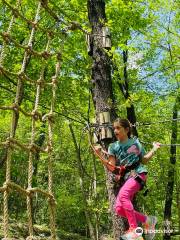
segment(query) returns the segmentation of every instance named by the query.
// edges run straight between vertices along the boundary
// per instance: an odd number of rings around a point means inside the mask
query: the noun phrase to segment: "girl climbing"
[[[116,213],[120,216],[127,218],[129,225],[129,229],[120,239],[127,240],[143,240],[143,237],[135,230],[138,226],[138,222],[140,222],[144,225],[147,239],[152,240],[155,235],[154,231],[157,220],[156,216],[147,216],[139,212],[135,211],[132,202],[134,195],[139,191],[140,191],[146,181],[148,172],[146,166],[143,164],[147,164],[157,150],[161,144],[157,142],[153,143],[153,147],[147,154],[138,140],[138,139],[131,138],[131,127],[129,121],[126,119],[121,119],[117,118],[113,125],[114,131],[117,141],[109,145],[108,154],[108,160],[104,159],[101,148],[95,148],[95,152],[101,159],[105,165],[109,168],[108,166],[119,166],[119,178],[123,179],[123,184],[119,191],[117,195],[114,209]]]

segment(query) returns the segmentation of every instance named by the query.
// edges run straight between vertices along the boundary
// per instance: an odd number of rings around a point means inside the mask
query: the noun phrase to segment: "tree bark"
[[[114,99],[112,87],[111,70],[111,63],[108,55],[103,47],[102,38],[103,34],[102,29],[105,25],[106,21],[105,8],[105,0],[88,0],[87,2],[89,22],[90,22],[92,28],[91,43],[91,55],[93,60],[92,69],[92,94],[95,110],[96,108],[96,117],[98,122],[98,113],[103,112],[109,112],[111,120],[112,121],[117,117],[115,112],[114,105]],[[106,173],[106,182],[108,193],[109,200],[110,204],[110,210],[112,214],[113,231],[114,239],[118,240],[124,229],[124,224],[122,220],[114,213],[114,207],[115,197],[113,187],[113,185],[110,174],[105,169]],[[104,144],[107,147],[110,141],[105,139]]]
[[[174,189],[175,173],[176,155],[176,146],[172,145],[171,145],[170,152],[170,164],[168,172],[168,180],[166,190],[166,195],[164,213],[164,221],[166,230],[170,230],[170,224],[172,212],[173,191]],[[177,121],[173,120],[175,121],[172,121],[172,127],[171,144],[177,144]],[[173,119],[177,119],[178,115],[178,111],[180,104],[180,98],[178,95],[177,97],[174,105],[173,112]],[[170,240],[171,238],[171,234],[167,233],[165,233],[163,239],[166,240]]]

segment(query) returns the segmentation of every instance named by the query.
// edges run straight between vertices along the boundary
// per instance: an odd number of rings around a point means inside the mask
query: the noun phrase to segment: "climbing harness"
[[[111,173],[115,175],[114,176],[113,178],[115,182],[117,182],[123,179],[126,174],[131,172],[133,170],[140,165],[140,159],[136,162],[135,163],[128,166],[128,162],[126,165],[117,166],[112,164],[110,161],[106,160],[98,153],[97,152],[94,146],[91,143],[91,146],[93,150],[98,157],[101,161]],[[103,153],[107,155],[109,154],[106,151],[102,150]]]

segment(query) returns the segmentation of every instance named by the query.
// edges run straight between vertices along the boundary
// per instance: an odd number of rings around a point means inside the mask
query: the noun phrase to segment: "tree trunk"
[[[88,226],[89,231],[90,235],[90,238],[93,240],[97,240],[96,237],[95,231],[92,223],[90,214],[88,209],[88,205],[86,200],[87,198],[86,196],[83,178],[83,171],[81,163],[81,158],[79,149],[74,132],[71,124],[69,124],[69,126],[72,137],[76,152],[77,158],[77,164],[79,175],[80,180],[80,184],[82,195],[83,202],[85,215]]]
[[[97,197],[97,174],[96,163],[96,159],[94,155],[93,156],[93,196],[95,199],[96,204],[98,200]],[[99,215],[96,211],[95,213],[95,229],[96,239],[99,239]]]
[[[180,186],[179,182],[177,178],[179,177],[178,173],[177,171],[176,178],[176,201],[178,212],[178,225],[177,223],[179,231],[179,236],[180,234]]]
[[[172,205],[173,195],[174,183],[175,173],[176,155],[176,146],[172,145],[171,145],[170,152],[170,164],[168,172],[168,180],[166,190],[165,208],[164,211],[164,221],[166,230],[170,230],[170,224],[172,212]],[[171,144],[177,144],[177,121],[172,121],[172,127]],[[177,119],[178,115],[178,111],[180,100],[178,95],[177,97],[174,105],[173,112],[173,119]],[[165,233],[163,239],[166,240],[170,240],[171,238],[171,234],[167,233]]]
[[[135,109],[133,104],[130,98],[129,89],[128,70],[127,72],[128,55],[128,50],[124,51],[123,50],[123,55],[124,71],[123,82],[120,81],[118,84],[121,91],[124,97],[128,102],[129,100],[129,106],[126,107],[127,111],[127,117],[131,124],[133,125],[132,128],[132,132],[133,136],[137,136],[138,138],[138,133],[136,128],[137,127],[132,124],[135,124],[136,122],[136,118]],[[127,46],[127,41],[126,44]],[[117,70],[118,72],[118,69]]]
[[[92,57],[93,61],[92,68],[92,83],[93,87],[92,90],[92,94],[94,105],[96,112],[97,122],[98,120],[98,113],[103,112],[109,112],[110,114],[111,121],[115,120],[116,114],[114,108],[114,100],[112,88],[111,69],[110,59],[108,55],[103,47],[103,30],[102,30],[105,25],[106,21],[105,8],[105,0],[88,0],[87,2],[89,22],[90,22],[92,28],[91,43],[91,49],[90,53]],[[119,217],[115,215],[114,211],[114,207],[115,197],[113,189],[113,185],[110,174],[106,170],[106,182],[108,193],[109,200],[110,204],[110,210],[112,214],[113,230],[114,239],[118,240],[120,235],[124,229],[124,225],[123,221]],[[109,141],[105,140],[104,143],[107,148]]]

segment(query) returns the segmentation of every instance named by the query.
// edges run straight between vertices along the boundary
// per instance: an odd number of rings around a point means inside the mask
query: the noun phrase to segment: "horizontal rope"
[[[67,26],[61,29],[60,29],[56,27],[56,31],[54,31],[53,32],[52,27],[48,28],[44,28],[40,26],[38,22],[36,22],[36,23],[32,20],[27,19],[24,15],[22,15],[18,9],[13,7],[12,5],[5,0],[2,0],[8,7],[16,18],[18,17],[20,18],[33,28],[34,27],[47,35],[52,37],[61,35],[62,38],[69,30],[79,30],[85,34],[91,35],[93,35],[81,26],[82,25],[78,22],[72,21],[68,22],[64,20],[63,21],[63,17],[61,17],[54,12],[48,5],[48,2],[41,0],[41,1],[42,6],[56,22],[57,25],[57,23],[59,24],[60,22]],[[26,50],[31,52],[31,54],[32,54],[39,57],[44,57],[46,60],[50,54],[51,57],[52,56],[53,56],[57,53],[49,53],[45,51],[43,52],[39,52],[32,49],[28,46],[24,46],[16,41],[17,40],[12,39],[12,37],[8,36],[7,32],[3,32],[5,33],[0,33],[6,42],[8,42],[8,40],[11,40],[17,47],[22,48]]]
[[[12,145],[16,144],[15,145],[28,152],[31,152],[29,151],[36,153],[34,152],[38,152],[49,153],[47,152],[51,150],[48,147],[48,145],[46,148],[42,148],[35,144],[36,143],[30,144],[23,144],[19,141],[13,138],[7,138],[7,141],[3,142],[0,142],[0,143],[1,146],[5,146],[10,147],[8,146],[15,147]]]
[[[10,42],[14,43],[15,46],[19,48],[21,48],[28,52],[28,53],[33,55],[37,57],[43,58],[47,60],[49,58],[56,55],[58,53],[56,52],[51,53],[45,50],[45,51],[40,52],[33,50],[33,48],[27,45],[25,46],[19,43],[14,39],[6,32],[2,32],[2,34],[0,31],[0,34],[5,41],[7,42],[11,41]]]
[[[29,191],[33,193],[40,193],[45,196],[49,198],[53,201],[54,201],[55,204],[55,200],[53,195],[46,191],[42,189],[38,188],[30,188],[32,189],[27,189],[27,191]]]
[[[180,146],[180,144],[166,144],[160,143],[160,146],[164,147],[168,146],[166,147],[173,146]],[[149,145],[151,145],[153,144],[149,142],[145,142],[140,140],[141,143]]]
[[[180,118],[175,118],[177,119],[167,119],[159,121],[149,122],[150,123],[146,122],[137,122],[133,124],[131,124],[132,127],[136,127],[144,125],[148,125],[162,123],[170,122],[175,121],[180,121]],[[97,127],[101,128],[106,127],[111,127],[112,129],[113,125],[112,123],[105,123],[101,124],[95,123],[89,123],[89,127],[91,128],[95,127],[99,128]]]
[[[37,188],[29,188],[25,189],[23,188],[19,185],[11,181],[7,182],[6,181],[3,185],[3,187],[0,187],[0,192],[3,192],[7,190],[7,189],[11,189],[11,190],[15,189],[16,191],[20,192],[25,195],[28,196],[26,195],[31,195],[31,193],[39,193],[47,197],[48,198],[50,198],[52,202],[54,202],[55,205],[55,201],[54,196],[47,191],[44,190],[36,187]]]
[[[90,131],[90,128],[95,127],[98,129],[101,128],[108,127],[112,128],[112,124],[106,123],[104,124],[99,125],[97,124],[87,124],[87,125],[83,130],[84,132],[87,128],[88,131]],[[160,143],[160,146],[163,147],[168,146],[166,147],[171,146],[175,146],[179,147],[180,145],[180,144],[168,144]],[[141,141],[140,139],[140,142],[144,144],[153,145],[153,143]],[[180,119],[175,119],[173,120],[177,121]]]
[[[42,80],[39,80],[39,81],[35,79],[33,79],[29,77],[23,72],[12,72],[5,68],[4,66],[0,65],[0,74],[2,73],[4,76],[8,78],[9,76],[13,76],[17,78],[19,78],[24,81],[26,80],[28,83],[32,83],[34,85],[38,85],[36,84],[42,85],[43,88],[45,84],[47,86],[52,86],[52,82],[46,82]],[[57,55],[59,54],[58,52]]]
[[[40,26],[38,23],[36,23],[32,20],[27,19],[24,15],[22,15],[18,9],[14,7],[9,3],[5,0],[2,0],[3,3],[7,5],[10,10],[11,10],[13,14],[16,18],[19,17],[29,25],[27,26],[31,25],[29,26],[34,27],[37,29],[37,28],[42,32],[49,35],[54,36],[52,35],[57,35],[57,33],[53,32],[52,29],[53,28],[45,29],[41,27]]]
[[[81,121],[66,115],[57,111],[54,111],[56,114],[62,116],[67,119],[71,121],[76,122],[83,125],[86,123]],[[1,85],[0,86],[1,87],[7,91],[7,92],[14,93],[14,94],[16,93],[11,90]],[[43,105],[39,104],[39,106],[40,106],[44,109],[50,110],[51,109]],[[29,101],[34,103],[32,100],[25,96],[24,99],[28,100]],[[22,107],[21,109],[23,110]]]
[[[1,65],[0,66],[0,73],[4,74],[4,75],[8,74],[6,75],[11,75],[15,77],[18,77],[18,74],[16,73],[11,72]]]
[[[131,125],[131,126],[136,127],[144,125],[148,125],[162,123],[171,122],[176,121],[180,121],[180,118],[175,118],[177,119],[165,119],[160,121],[148,122],[150,123],[146,122],[148,123],[144,122],[145,123],[141,122],[136,122],[136,123]]]
[[[24,110],[19,106],[15,104],[11,106],[0,106],[0,109],[3,110],[12,110],[16,112],[20,112],[24,114],[25,116],[29,117],[33,117],[37,120],[41,120],[42,122],[42,117],[41,113],[37,111],[33,111],[30,113],[29,113]]]
[[[180,146],[180,144],[162,144],[159,146]]]
[[[43,28],[38,24],[40,23],[36,23],[32,20],[27,19],[24,15],[20,13],[20,11],[5,0],[2,0],[4,4],[6,4],[16,18],[18,17],[32,27],[34,27],[47,35],[51,36],[55,36],[60,34],[62,35],[66,33],[66,32],[70,30],[74,30],[78,29],[85,33],[86,34],[90,34],[87,30],[83,29],[83,28],[80,24],[80,23],[73,21],[68,22],[63,20],[63,18],[59,16],[48,6],[48,2],[41,0],[42,7],[43,7],[50,16],[54,19],[56,23],[63,23],[66,27],[63,29],[57,31],[52,31],[52,27],[50,28]],[[57,30],[57,28],[55,29]]]

